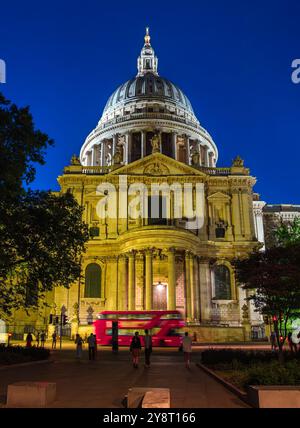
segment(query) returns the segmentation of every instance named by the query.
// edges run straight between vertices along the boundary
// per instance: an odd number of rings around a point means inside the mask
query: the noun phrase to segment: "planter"
[[[247,391],[247,395],[249,403],[254,407],[261,408],[300,408],[300,386],[286,386],[282,385],[274,386],[265,386],[259,385],[257,386],[248,386]]]

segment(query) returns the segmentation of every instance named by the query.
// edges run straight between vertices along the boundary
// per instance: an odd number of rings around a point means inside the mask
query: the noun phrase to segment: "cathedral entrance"
[[[153,310],[167,310],[167,284],[164,284],[159,282],[153,285]]]

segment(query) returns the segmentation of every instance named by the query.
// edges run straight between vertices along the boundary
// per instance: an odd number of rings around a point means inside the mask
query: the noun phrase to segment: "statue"
[[[199,152],[197,151],[195,151],[192,155],[192,165],[195,166],[199,166],[200,156]]]
[[[152,153],[154,153],[160,152],[160,138],[158,134],[156,134],[152,137],[151,141],[152,151]]]
[[[244,160],[240,158],[242,157],[238,156],[233,160],[232,166],[235,167],[243,167],[244,165]]]
[[[74,154],[71,159],[71,165],[81,165],[79,157]]]
[[[113,157],[113,164],[116,165],[120,165],[123,159],[122,158],[122,154],[119,146],[118,148],[117,146],[116,151]]]
[[[242,307],[242,316],[243,320],[248,320],[249,316],[249,311],[247,303],[246,305],[245,303]]]

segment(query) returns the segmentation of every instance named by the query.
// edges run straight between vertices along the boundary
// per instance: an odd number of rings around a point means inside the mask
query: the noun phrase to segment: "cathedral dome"
[[[105,115],[110,110],[116,108],[121,104],[124,105],[129,102],[141,100],[142,101],[155,101],[172,103],[187,111],[191,114],[194,115],[193,109],[189,100],[180,88],[167,79],[154,74],[152,72],[148,72],[142,75],[139,75],[119,86],[113,93],[108,100],[102,115]]]
[[[151,142],[154,135],[159,141],[159,151],[184,163],[190,164],[199,158],[198,166],[215,166],[218,155],[217,149],[210,135],[200,124],[194,113],[191,103],[182,90],[168,79],[158,76],[158,59],[150,42],[149,30],[147,27],[143,46],[137,61],[137,75],[119,86],[108,99],[100,119],[96,127],[87,137],[81,149],[80,160],[83,165],[107,167],[113,165],[115,154],[122,164],[126,164],[151,154],[152,150]]]

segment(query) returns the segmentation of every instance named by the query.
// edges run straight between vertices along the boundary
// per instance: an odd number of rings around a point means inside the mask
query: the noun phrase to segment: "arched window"
[[[230,271],[228,267],[224,265],[218,265],[214,268],[215,290],[215,294],[214,299],[219,300],[231,300],[231,278]]]
[[[91,298],[100,298],[101,296],[101,269],[97,264],[93,263],[87,266],[85,272],[85,290],[84,297]]]

